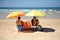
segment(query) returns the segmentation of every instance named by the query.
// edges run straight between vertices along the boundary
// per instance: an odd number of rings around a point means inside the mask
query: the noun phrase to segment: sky
[[[0,0],[0,7],[60,7],[60,0]]]

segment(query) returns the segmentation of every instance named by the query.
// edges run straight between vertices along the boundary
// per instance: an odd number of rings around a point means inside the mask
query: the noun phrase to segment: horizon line
[[[60,7],[0,7],[0,9],[60,9]]]

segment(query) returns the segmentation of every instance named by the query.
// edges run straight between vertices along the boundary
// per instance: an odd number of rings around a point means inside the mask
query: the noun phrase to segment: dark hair
[[[34,15],[33,18],[36,18]]]
[[[21,17],[18,17],[19,20]]]

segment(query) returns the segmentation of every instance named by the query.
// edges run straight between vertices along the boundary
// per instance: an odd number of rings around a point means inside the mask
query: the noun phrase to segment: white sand
[[[0,40],[60,40],[60,19],[40,19],[40,23],[43,27],[48,28],[52,28],[56,30],[53,32],[38,32],[40,31],[34,32],[18,32],[16,27],[15,20],[9,20],[11,19],[8,20],[4,19],[0,19]],[[24,20],[26,20],[25,18]],[[28,20],[28,19],[27,18],[27,20]]]

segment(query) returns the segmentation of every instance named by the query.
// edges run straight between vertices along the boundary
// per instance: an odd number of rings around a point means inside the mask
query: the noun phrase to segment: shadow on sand
[[[35,33],[31,30],[33,29],[24,29],[23,31],[19,31],[19,32],[28,33]]]
[[[41,28],[43,29],[39,31],[44,32],[54,32],[56,30],[52,28]]]
[[[52,28],[43,28],[39,31],[42,32],[54,32],[56,30]],[[37,30],[33,31],[32,30],[32,29],[27,29],[20,32],[27,33],[33,33],[40,30],[35,29]]]
[[[35,33],[31,30],[24,30],[23,33]]]

